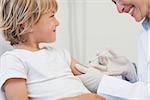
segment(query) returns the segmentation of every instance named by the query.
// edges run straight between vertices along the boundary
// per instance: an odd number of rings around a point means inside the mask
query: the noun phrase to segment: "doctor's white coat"
[[[104,76],[101,81],[99,85],[98,91],[98,94],[103,94],[111,97],[123,98],[120,100],[150,100],[150,26],[149,28],[146,32],[146,30],[143,30],[143,33],[139,34],[138,45],[138,64],[137,69],[138,73],[139,81],[135,83],[130,83],[126,81],[109,76]],[[119,100],[117,99],[112,99],[115,100]],[[109,98],[108,100],[110,100]]]

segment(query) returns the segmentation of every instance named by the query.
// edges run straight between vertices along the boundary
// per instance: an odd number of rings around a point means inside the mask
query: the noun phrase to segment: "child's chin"
[[[56,39],[51,40],[47,41],[48,43],[52,43],[56,41]]]

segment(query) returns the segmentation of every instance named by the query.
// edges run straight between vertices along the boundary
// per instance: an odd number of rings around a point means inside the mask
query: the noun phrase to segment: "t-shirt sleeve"
[[[12,55],[4,54],[6,55],[2,55],[0,59],[0,88],[1,90],[3,85],[6,81],[7,80],[11,78],[20,78],[27,79],[27,70],[26,70],[24,65],[21,59],[18,58]]]
[[[63,49],[64,55],[68,65],[70,66],[71,64],[71,56],[69,52],[65,49]]]

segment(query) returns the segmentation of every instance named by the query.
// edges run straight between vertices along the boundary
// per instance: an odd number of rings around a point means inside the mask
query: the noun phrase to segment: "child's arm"
[[[81,63],[72,57],[71,60],[71,69],[74,75],[80,75],[82,73],[80,71],[75,68],[75,64],[79,64]]]
[[[87,94],[83,94],[76,96],[70,97],[66,97],[59,99],[62,100],[105,100],[105,98],[99,95],[92,93],[85,93]]]
[[[4,89],[7,100],[29,100],[28,97],[27,93],[26,80],[25,79],[17,78],[11,78],[13,79],[8,79],[5,83],[3,87]]]

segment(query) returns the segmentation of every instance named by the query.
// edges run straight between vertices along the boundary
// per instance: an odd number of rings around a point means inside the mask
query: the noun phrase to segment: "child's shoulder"
[[[47,47],[43,47],[45,48],[52,53],[56,53],[62,57],[66,57],[70,56],[70,54],[68,50],[64,48],[55,47],[49,46],[45,46]]]
[[[64,48],[62,48],[51,46],[47,45],[47,46],[42,47],[46,49],[49,51],[53,52],[57,52],[61,53],[64,52],[68,52],[68,50]]]
[[[14,47],[14,49],[4,52],[0,57],[1,58],[13,58],[17,59],[15,58],[20,59],[25,59],[28,55],[29,57],[29,54],[26,50],[22,49],[15,49]]]
[[[19,55],[17,51],[14,49],[12,50],[10,50],[5,52],[0,56],[1,58],[10,56],[14,56],[14,57],[18,55]]]
[[[2,56],[14,54],[16,53],[15,49],[11,50],[10,50],[3,53]]]

